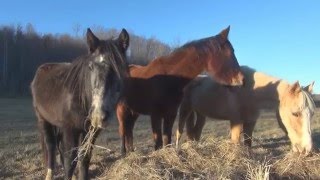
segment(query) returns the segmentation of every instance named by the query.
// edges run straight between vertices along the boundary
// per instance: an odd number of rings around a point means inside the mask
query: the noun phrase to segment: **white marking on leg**
[[[181,143],[179,141],[181,137],[181,135],[178,129],[176,132],[176,149],[180,148],[179,147],[179,143]]]
[[[53,178],[53,173],[52,169],[49,168],[48,167],[47,172],[45,180],[52,180]]]

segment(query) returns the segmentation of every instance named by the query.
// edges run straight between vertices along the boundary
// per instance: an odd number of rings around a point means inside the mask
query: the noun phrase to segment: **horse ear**
[[[87,39],[87,44],[89,48],[89,52],[92,53],[96,50],[99,44],[99,40],[100,41],[92,32],[90,28],[88,28],[87,31],[86,35]]]
[[[219,34],[222,39],[222,40],[226,41],[228,39],[228,35],[230,30],[230,24],[227,28],[222,30]]]
[[[301,87],[300,86],[299,81],[296,81],[292,86],[291,84],[290,91],[291,93],[295,94],[300,92],[301,91]]]
[[[313,82],[305,87],[303,87],[304,90],[310,93],[314,92],[313,91],[313,87],[315,82],[314,80]]]
[[[123,28],[118,38],[118,42],[119,42],[121,47],[125,50],[127,50],[127,49],[129,46],[129,36],[128,32],[124,29]]]

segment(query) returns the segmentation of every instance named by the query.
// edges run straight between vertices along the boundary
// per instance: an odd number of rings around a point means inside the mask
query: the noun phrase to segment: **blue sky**
[[[296,80],[300,81],[303,86],[315,80],[315,93],[320,93],[320,1],[283,0],[253,1],[246,0],[232,1],[216,1],[212,0],[202,1],[178,1],[170,0],[155,1],[103,0],[90,1],[60,0],[51,1],[37,0],[12,0],[1,2],[0,13],[0,24],[4,25],[32,23],[37,31],[41,33],[74,33],[72,27],[76,24],[80,24],[83,29],[97,25],[109,28],[125,28],[138,35],[149,37],[154,37],[173,46],[178,42],[182,44],[188,41],[214,35],[227,26],[232,25],[229,38],[234,47],[236,55],[240,64],[248,65],[258,70],[286,80],[292,83]]]

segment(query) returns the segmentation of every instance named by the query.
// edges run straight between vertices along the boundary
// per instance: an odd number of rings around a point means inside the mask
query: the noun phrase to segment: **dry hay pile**
[[[320,154],[314,154],[309,157],[301,157],[291,153],[281,157],[276,158],[266,157],[266,154],[263,155],[252,152],[249,153],[248,149],[233,144],[228,141],[215,139],[212,137],[207,137],[198,142],[189,142],[182,144],[179,150],[172,147],[168,147],[151,153],[146,155],[140,152],[135,152],[131,153],[125,158],[119,160],[104,173],[100,178],[103,179],[176,179],[253,179],[257,180],[276,179],[288,178],[289,179],[320,179]]]
[[[314,153],[310,156],[309,157],[299,156],[295,155],[297,154],[289,153],[284,157],[280,159],[275,161],[272,165],[275,177],[278,177],[292,179],[320,179],[320,153]]]

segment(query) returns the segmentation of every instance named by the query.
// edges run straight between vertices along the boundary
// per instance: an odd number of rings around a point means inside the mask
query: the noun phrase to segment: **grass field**
[[[147,116],[141,116],[136,123],[134,134],[134,145],[137,151],[129,155],[125,158],[121,158],[119,153],[120,147],[120,140],[118,136],[118,126],[116,120],[113,120],[111,124],[100,136],[96,144],[108,148],[109,150],[95,148],[90,170],[91,178],[102,177],[108,179],[133,179],[139,177],[144,176],[133,171],[127,170],[127,172],[119,171],[119,166],[132,165],[137,165],[142,170],[147,171],[151,161],[157,161],[157,157],[161,157],[165,154],[169,159],[175,155],[178,157],[189,157],[187,152],[191,150],[185,147],[189,146],[204,156],[209,155],[204,150],[206,142],[211,149],[215,146],[223,147],[219,143],[227,143],[229,138],[229,123],[226,121],[207,121],[204,131],[204,138],[198,145],[194,143],[185,143],[180,151],[173,148],[166,148],[158,152],[153,152],[153,142],[151,136],[150,122]],[[43,179],[45,171],[42,161],[42,154],[39,143],[36,122],[32,107],[31,99],[6,99],[2,98],[0,102],[0,179]],[[263,112],[256,126],[254,133],[254,144],[251,152],[256,158],[247,157],[250,161],[248,168],[259,170],[250,166],[266,167],[260,159],[265,159],[265,163],[274,164],[280,160],[284,162],[288,159],[287,153],[290,151],[290,144],[284,133],[280,129],[275,119],[274,113],[268,112]],[[171,165],[166,164],[165,158],[161,160],[162,166],[155,169],[154,176],[145,176],[154,179],[164,178],[171,178],[175,177],[180,179],[192,177],[202,179],[211,178],[220,179],[229,178],[236,179],[237,172],[232,175],[217,174],[217,170],[214,177],[201,174],[212,170],[199,169],[201,166],[190,168],[191,166],[183,170],[176,169]],[[300,179],[305,177],[317,179],[320,179],[320,167],[320,158],[317,152],[304,163],[305,166],[311,167],[312,171],[305,170],[302,173],[297,170],[297,175],[291,177]],[[312,123],[313,137],[315,149],[319,149],[320,145],[320,111],[318,108]],[[62,169],[60,164],[58,164],[56,176],[57,180],[62,178]],[[224,167],[235,167],[228,172],[235,172],[238,167],[231,165],[237,162],[233,160],[230,165]],[[232,153],[237,146],[229,145],[224,148],[231,148]],[[237,174],[243,178],[258,177],[247,175]],[[283,176],[290,176],[295,173],[293,170],[288,174]],[[208,138],[212,140],[210,145]],[[176,125],[173,130],[175,133]],[[286,168],[286,172],[290,170]],[[164,172],[158,172],[160,170]]]

